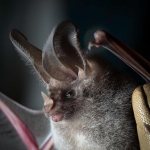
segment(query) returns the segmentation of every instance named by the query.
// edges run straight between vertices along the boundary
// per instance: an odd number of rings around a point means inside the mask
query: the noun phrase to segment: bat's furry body
[[[136,86],[137,85],[133,81],[109,68],[105,70],[105,74],[102,74],[100,69],[96,68],[96,73],[92,76],[77,80],[73,83],[68,85],[70,90],[70,88],[76,91],[76,96],[75,100],[67,102],[63,101],[62,105],[66,107],[64,113],[66,113],[66,119],[59,122],[55,122],[51,121],[52,131],[55,145],[57,150],[89,150],[93,149],[98,150],[119,150],[138,149],[138,142],[135,123],[131,103],[131,97],[132,93]],[[59,86],[55,88],[61,90],[68,89],[67,85],[62,88],[60,84]],[[102,68],[102,64],[98,64],[98,68]]]
[[[52,32],[46,46],[44,48],[43,53],[38,49],[29,43],[25,37],[19,31],[13,31],[10,36],[13,43],[16,48],[27,56],[30,60],[37,72],[42,78],[48,88],[48,96],[44,95],[43,96],[45,103],[45,113],[51,117],[51,130],[54,142],[54,146],[56,150],[93,150],[91,149],[100,150],[126,150],[130,149],[134,150],[138,150],[139,148],[137,133],[131,102],[131,96],[133,91],[137,85],[135,81],[123,73],[117,71],[108,63],[100,58],[98,59],[94,56],[83,55],[79,47],[77,40],[77,34],[73,25],[69,23],[62,23],[56,28]],[[113,48],[120,49],[116,45],[116,40]],[[118,53],[123,53],[124,52],[121,48],[121,52],[118,49]]]

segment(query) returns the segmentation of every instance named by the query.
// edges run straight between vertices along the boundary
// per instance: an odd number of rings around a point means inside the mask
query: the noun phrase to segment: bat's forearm
[[[118,57],[125,63],[135,71],[144,79],[148,82],[150,81],[150,62],[148,61],[135,51],[134,51],[112,36],[108,33],[103,31],[98,31],[94,33],[94,36],[95,40],[94,41],[90,43],[90,47],[89,48],[92,46],[99,47],[101,46],[105,48],[110,51]]]

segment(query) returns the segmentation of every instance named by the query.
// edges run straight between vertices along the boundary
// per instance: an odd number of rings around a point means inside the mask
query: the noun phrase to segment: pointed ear
[[[44,48],[43,61],[43,65],[45,69],[50,75],[56,79],[61,80],[66,80],[67,77],[74,79],[77,77],[78,73],[78,67],[83,68],[81,69],[85,70],[85,64],[86,64],[79,46],[77,31],[76,27],[71,23],[69,22],[63,22],[57,26],[53,29],[47,42]]]
[[[18,52],[27,58],[31,63],[37,72],[41,77],[45,83],[48,83],[49,81],[50,76],[49,78],[49,76],[44,69],[42,65],[42,51],[34,46],[28,42],[26,37],[20,32],[18,30],[14,29],[10,34],[10,39],[12,43]]]

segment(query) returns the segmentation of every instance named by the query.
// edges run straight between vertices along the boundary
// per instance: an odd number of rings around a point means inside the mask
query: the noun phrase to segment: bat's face
[[[44,108],[45,114],[50,117],[53,121],[57,122],[63,120],[70,120],[78,118],[79,120],[83,114],[84,113],[88,113],[87,110],[87,106],[90,110],[94,102],[94,104],[95,105],[97,103],[93,100],[95,100],[100,97],[100,92],[107,77],[109,73],[107,69],[103,69],[108,67],[104,67],[104,62],[102,66],[101,63],[103,62],[98,63],[91,61],[87,63],[92,69],[86,73],[85,72],[85,71],[80,68],[78,72],[77,77],[75,80],[68,82],[67,80],[61,81],[56,80],[52,78],[51,77],[47,90],[48,88],[48,95],[47,97],[44,93],[43,98],[44,100],[45,98]]]
[[[27,39],[23,34],[16,30],[13,30],[10,35],[12,42],[18,51],[25,56],[30,60],[33,66],[44,82],[48,90],[48,95],[42,93],[44,101],[44,110],[47,116],[51,117],[53,121],[57,122],[63,119],[70,119],[79,114],[85,105],[84,105],[89,98],[86,96],[91,94],[91,86],[98,85],[96,81],[97,76],[100,77],[105,71],[106,66],[103,62],[97,63],[97,61],[90,58],[80,49],[78,39],[76,28],[72,24],[67,22],[63,22],[55,28],[53,29],[47,42],[42,51],[37,48],[28,42]]]
[[[89,86],[93,80],[85,76],[81,78],[80,77],[75,80],[76,81],[70,82],[59,82],[55,80],[54,79],[50,80],[50,84],[48,88],[48,96],[42,97],[45,98],[47,97],[48,101],[46,102],[45,100],[44,110],[46,115],[56,122],[63,120],[71,120],[77,117],[81,112],[84,108],[83,109],[86,100],[89,95],[91,95],[87,93],[90,93]],[[51,103],[48,102],[52,101],[51,102]]]
[[[52,102],[52,105],[48,105],[50,104],[44,106],[45,114],[46,112],[47,116],[51,117],[53,121],[57,122],[62,120],[63,119],[69,119],[73,117],[73,116],[76,112],[78,108],[79,98],[81,97],[80,92],[76,83],[67,84],[66,82],[65,86],[63,82],[62,84],[56,85],[54,86],[50,85],[49,92],[48,96]]]

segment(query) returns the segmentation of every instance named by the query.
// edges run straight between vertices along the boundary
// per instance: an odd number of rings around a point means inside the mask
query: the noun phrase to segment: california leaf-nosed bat
[[[93,149],[98,150],[124,150],[133,149],[138,150],[139,148],[137,133],[131,103],[131,95],[137,84],[132,78],[117,70],[108,62],[100,56],[96,56],[90,53],[86,53],[82,51],[79,45],[77,29],[71,22],[62,22],[52,30],[52,31],[43,50],[38,49],[30,43],[24,35],[17,30],[13,30],[10,34],[10,38],[13,44],[19,53],[25,56],[31,63],[43,81],[48,91],[48,95],[42,92],[42,96],[44,100],[44,110],[45,114],[50,121],[51,127],[51,131],[54,144],[54,149],[59,150],[89,150]],[[89,47],[94,46],[98,47],[102,46],[114,53],[138,73],[147,81],[149,82],[150,78],[148,71],[150,67],[149,62],[147,61],[136,53],[132,51],[105,31],[97,31],[94,35],[94,41],[90,42]]]

